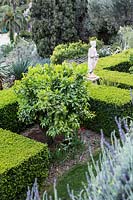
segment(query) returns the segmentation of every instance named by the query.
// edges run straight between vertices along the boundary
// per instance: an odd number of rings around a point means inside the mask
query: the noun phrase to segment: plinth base
[[[98,82],[100,78],[101,77],[97,76],[95,77],[87,77],[87,80],[93,82],[94,83],[98,83]]]

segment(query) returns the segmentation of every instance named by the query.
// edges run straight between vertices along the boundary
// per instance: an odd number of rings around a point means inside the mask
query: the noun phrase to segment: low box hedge
[[[106,68],[111,71],[124,72],[129,73],[129,68],[131,67],[131,63],[127,61],[128,62],[123,62],[117,65]]]
[[[98,63],[98,67],[96,68],[97,72],[99,70],[101,71],[103,69],[109,69],[110,67],[114,67],[122,64],[123,63],[129,62],[129,58],[130,54],[132,51],[132,49],[127,49],[129,50],[126,50],[120,53],[109,56],[102,58],[99,59]],[[123,66],[122,67],[123,69]]]
[[[0,129],[0,196],[1,200],[21,200],[25,199],[25,195],[27,190],[27,187],[31,185],[34,181],[35,178],[38,178],[40,181],[46,177],[47,177],[48,171],[48,149],[46,145],[27,138],[11,132],[6,130]]]
[[[131,116],[132,110],[131,99],[129,90],[122,89],[114,87],[107,86],[101,85],[97,85],[88,83],[88,91],[90,94],[90,99],[91,111],[93,111],[94,112],[96,116],[93,119],[86,123],[87,127],[95,131],[100,132],[101,129],[103,129],[104,133],[109,136],[112,131],[118,129],[115,122],[115,116],[119,117],[130,116]]]
[[[97,73],[96,71],[96,73],[99,77],[100,75],[100,84],[108,85],[113,86],[120,87],[118,88],[128,89],[133,88],[133,75],[128,73],[122,72],[112,71],[104,70],[102,71]]]
[[[17,99],[14,92],[12,88],[8,89],[2,90],[0,92],[0,128],[6,129],[10,130],[14,132],[18,132],[24,128],[25,126],[24,124],[18,121],[17,113],[18,109],[16,108],[18,108]]]
[[[133,88],[133,75],[126,72],[129,72],[130,65],[129,60],[129,56],[132,51],[132,49],[131,49],[124,51],[121,53],[111,56],[99,59],[99,61],[96,68],[95,72],[99,77],[100,75],[101,80],[102,80],[101,84],[117,86],[118,87],[127,89],[132,88]],[[115,71],[112,71],[113,70]]]

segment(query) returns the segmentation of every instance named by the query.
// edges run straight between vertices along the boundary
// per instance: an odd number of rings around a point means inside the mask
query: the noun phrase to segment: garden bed
[[[64,159],[64,156],[62,159],[58,160],[55,159],[54,162],[52,162],[49,169],[49,173],[48,177],[44,182],[44,183],[41,187],[41,193],[42,195],[45,190],[51,193],[55,178],[56,180],[57,178],[57,183],[62,179],[61,177],[65,174],[70,171],[74,168],[78,167],[80,165],[81,168],[89,161],[90,157],[90,148],[93,154],[99,152],[100,148],[100,144],[101,138],[100,134],[97,133],[90,130],[87,130],[83,128],[84,129],[80,129],[79,133],[79,137],[84,144],[84,148],[80,151],[77,151],[75,155],[71,155],[71,156]],[[32,139],[42,142],[46,142],[46,137],[38,125],[34,125],[33,127],[28,129],[21,133],[23,135]],[[54,140],[54,144],[49,148],[53,151],[57,151],[56,146],[57,145],[62,142],[63,137],[59,137],[59,136]]]

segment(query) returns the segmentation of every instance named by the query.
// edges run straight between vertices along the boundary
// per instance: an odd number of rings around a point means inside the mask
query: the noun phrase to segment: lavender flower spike
[[[101,132],[101,146],[102,148],[104,144],[108,150],[113,154],[111,155],[115,155],[115,151],[113,147],[114,146],[112,146],[104,139],[104,135],[102,129]]]
[[[122,125],[120,117],[118,120],[117,117],[115,117],[115,120],[118,127],[120,137],[123,142],[125,142],[126,139],[125,134],[122,128]]]

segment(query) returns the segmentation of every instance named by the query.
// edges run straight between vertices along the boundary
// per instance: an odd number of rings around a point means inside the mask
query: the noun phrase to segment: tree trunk
[[[46,135],[46,133],[47,129],[45,128],[41,128],[43,127],[39,124],[41,123],[38,123],[41,130],[45,136],[46,140],[46,142],[48,145],[49,146],[53,144],[54,142],[54,140],[52,136],[50,136]]]

